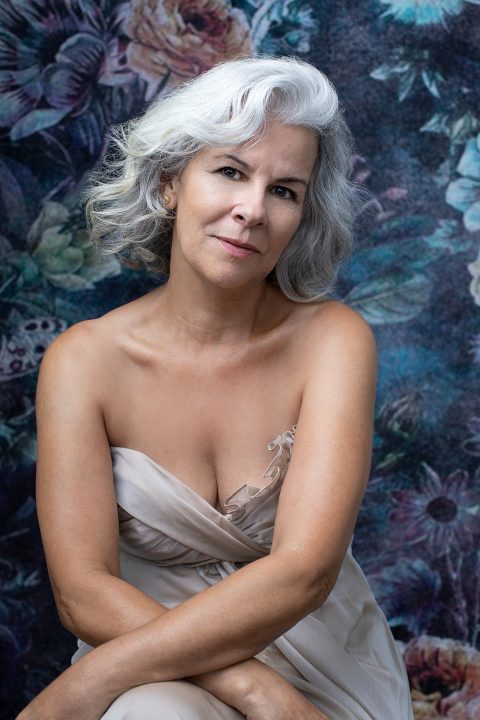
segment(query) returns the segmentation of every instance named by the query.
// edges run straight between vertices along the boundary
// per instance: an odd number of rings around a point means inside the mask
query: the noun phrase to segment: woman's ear
[[[170,180],[165,183],[162,187],[161,192],[162,196],[162,200],[165,207],[170,210],[175,210],[177,202],[176,197],[175,188],[176,184],[174,180]]]

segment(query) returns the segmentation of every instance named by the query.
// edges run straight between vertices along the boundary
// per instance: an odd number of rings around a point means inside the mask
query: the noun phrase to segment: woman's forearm
[[[296,555],[277,552],[248,564],[223,580],[141,627],[105,644],[92,653],[90,660],[91,667],[108,668],[108,683],[114,697],[132,687],[144,683],[184,678],[230,666],[254,656],[308,613],[322,604],[333,584],[332,579],[322,584],[307,583]]]
[[[169,609],[124,580],[106,573],[99,573],[91,576],[88,583],[83,582],[81,587],[71,591],[71,596],[83,598],[81,602],[63,601],[63,622],[69,630],[91,646],[96,647],[136,629],[169,612]],[[246,714],[250,706],[249,702],[257,686],[261,686],[266,682],[274,682],[278,674],[278,682],[282,681],[281,676],[253,657],[228,667],[198,674],[187,679],[208,691],[227,704]]]
[[[71,632],[89,645],[96,647],[143,625],[168,612],[168,608],[157,602],[145,593],[123,579],[104,572],[90,573],[87,581],[83,578],[81,584],[70,589],[68,593],[57,600],[60,617],[65,627]]]

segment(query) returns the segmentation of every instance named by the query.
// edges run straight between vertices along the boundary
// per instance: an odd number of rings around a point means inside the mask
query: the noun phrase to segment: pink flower
[[[242,10],[230,6],[228,0],[132,0],[124,9],[124,31],[131,40],[127,50],[128,63],[148,84],[146,99],[151,99],[158,90],[159,86],[174,85],[180,80],[196,76],[221,61],[252,54],[253,48],[248,21]]]
[[[410,640],[404,651],[404,659],[412,687],[412,698],[416,717],[431,720],[445,717],[454,720],[475,720],[480,717],[480,653],[473,647],[454,640],[425,635]],[[434,687],[439,688],[436,692],[424,694],[426,689]]]

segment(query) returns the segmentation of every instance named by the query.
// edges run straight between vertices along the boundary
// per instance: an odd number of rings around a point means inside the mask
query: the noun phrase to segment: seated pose
[[[97,318],[73,325],[52,343],[42,362],[38,386],[38,514],[53,591],[62,623],[80,639],[71,665],[17,716],[22,720],[413,720],[409,689],[403,658],[351,549],[352,535],[370,471],[377,368],[375,337],[359,313],[331,297],[339,263],[351,250],[351,229],[359,197],[349,179],[352,142],[331,83],[318,69],[298,59],[260,57],[225,62],[157,99],[144,114],[116,132],[116,147],[89,185],[87,211],[93,241],[104,254],[114,254],[131,267],[146,267],[165,274],[168,280],[145,295]]]

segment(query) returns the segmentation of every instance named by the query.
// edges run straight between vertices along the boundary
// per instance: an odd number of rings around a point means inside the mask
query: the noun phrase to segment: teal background
[[[163,279],[142,271],[122,270],[115,260],[100,261],[89,244],[79,197],[84,177],[105,153],[106,138],[111,126],[141,112],[148,100],[223,59],[256,52],[303,57],[328,74],[336,86],[356,140],[355,179],[369,190],[372,198],[356,228],[354,254],[341,270],[336,297],[358,310],[371,324],[378,342],[380,368],[371,477],[357,525],[353,548],[387,617],[407,664],[417,720],[480,718],[480,558],[479,554],[480,360],[480,0],[374,0],[368,1],[238,0],[130,0],[0,0],[0,540],[0,717],[10,719],[68,664],[76,642],[57,620],[40,541],[34,502],[35,431],[34,397],[38,366],[45,348],[60,331],[82,319],[94,317],[151,289]]]

